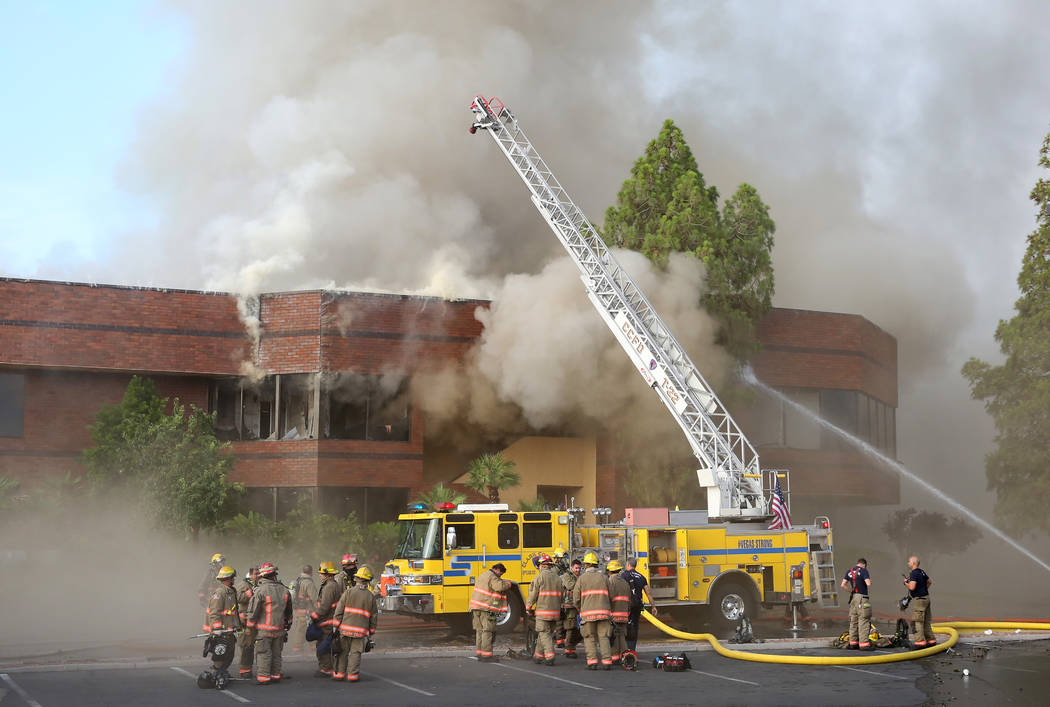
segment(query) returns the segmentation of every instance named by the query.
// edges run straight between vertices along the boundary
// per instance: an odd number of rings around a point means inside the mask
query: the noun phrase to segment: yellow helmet
[[[337,569],[334,562],[327,561],[320,563],[319,570],[320,574],[334,575],[338,573]]]
[[[356,571],[355,576],[356,579],[362,579],[366,581],[370,581],[373,577],[373,574],[371,570],[368,566],[362,566]]]
[[[216,580],[221,580],[228,579],[232,578],[236,576],[236,572],[234,568],[230,566],[222,566],[218,571],[216,575]]]
[[[597,555],[593,552],[587,552],[583,559],[583,564],[597,566],[599,562]]]
[[[554,558],[559,559],[566,557],[566,551],[560,544],[553,554]]]
[[[623,566],[621,562],[617,560],[612,560],[606,564],[606,569],[611,572],[618,572],[622,570]]]
[[[210,562],[213,564],[221,564],[225,562],[225,557],[219,553],[215,553],[211,558]]]

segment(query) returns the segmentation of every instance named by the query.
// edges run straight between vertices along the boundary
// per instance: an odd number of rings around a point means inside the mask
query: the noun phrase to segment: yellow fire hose
[[[958,629],[995,629],[1050,630],[1050,623],[1006,622],[980,622],[960,621],[932,624],[933,633],[950,635],[948,640],[932,647],[892,654],[861,656],[811,656],[783,655],[735,650],[724,647],[715,636],[709,633],[696,634],[680,631],[669,626],[643,610],[642,615],[652,624],[669,635],[689,641],[708,641],[717,653],[728,658],[756,662],[807,665],[852,665],[886,663],[910,660],[925,657],[945,650],[955,645],[959,638]]]

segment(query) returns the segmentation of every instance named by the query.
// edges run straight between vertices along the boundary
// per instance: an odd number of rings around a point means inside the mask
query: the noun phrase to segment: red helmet
[[[267,577],[271,576],[276,574],[278,570],[277,566],[270,562],[266,562],[259,566],[259,572],[260,576]]]
[[[554,561],[552,557],[547,553],[541,553],[538,557],[538,564],[543,565],[548,564],[553,565]]]
[[[356,554],[348,554],[343,555],[341,562],[342,566],[355,565],[357,564],[358,558]]]

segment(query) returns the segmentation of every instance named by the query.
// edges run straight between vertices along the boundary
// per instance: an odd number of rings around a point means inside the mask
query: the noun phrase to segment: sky
[[[995,359],[995,322],[1010,315],[1025,237],[1034,227],[1035,207],[1026,197],[1038,176],[1037,151],[1050,126],[1050,4],[1042,2],[611,2],[323,2],[17,3],[3,0],[0,11],[0,276],[253,292],[327,286],[494,299],[541,288],[559,248],[493,147],[467,134],[471,96],[496,93],[510,106],[576,201],[599,224],[634,161],[668,116],[680,124],[707,180],[727,198],[744,180],[756,186],[776,221],[776,306],[860,313],[899,339],[899,455],[902,461],[987,514],[993,498],[984,487],[983,458],[992,440],[991,422],[970,395],[958,368],[972,355]],[[543,350],[567,349],[556,342],[533,341]]]

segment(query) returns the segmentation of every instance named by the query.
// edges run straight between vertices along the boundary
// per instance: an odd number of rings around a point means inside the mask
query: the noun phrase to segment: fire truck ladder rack
[[[837,579],[834,566],[832,551],[824,550],[813,550],[811,554],[812,567],[816,575],[817,588],[820,607],[839,607],[839,601],[836,583]]]
[[[470,107],[476,117],[469,131],[487,130],[525,184],[533,202],[577,266],[589,298],[648,384],[654,388],[684,433],[701,466],[697,473],[700,485],[707,489],[709,518],[731,520],[755,520],[769,517],[758,454],[637,285],[620,266],[595,228],[568,195],[525,134],[514,115],[496,97],[489,100],[476,95]]]

